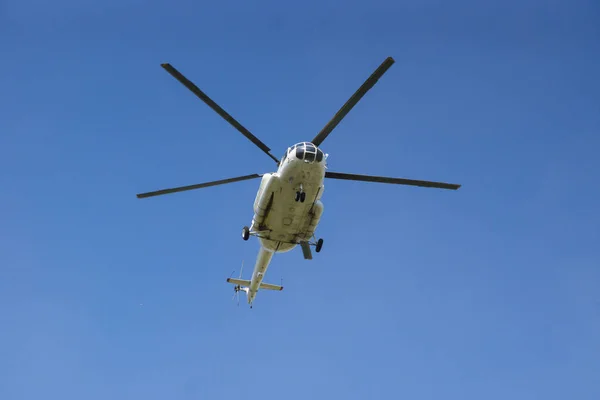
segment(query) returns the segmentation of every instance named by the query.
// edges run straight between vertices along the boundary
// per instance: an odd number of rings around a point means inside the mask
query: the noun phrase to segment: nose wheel
[[[295,201],[298,202],[298,201],[302,203],[304,202],[306,197],[306,193],[304,192],[297,191],[295,197]]]
[[[250,231],[249,228],[250,227],[244,226],[242,232],[242,237],[244,241],[247,241],[250,235]]]
[[[303,190],[302,184],[300,184],[300,188],[299,189],[296,193],[295,197],[295,201],[298,202],[298,201],[302,203],[304,202],[306,198],[306,194]]]

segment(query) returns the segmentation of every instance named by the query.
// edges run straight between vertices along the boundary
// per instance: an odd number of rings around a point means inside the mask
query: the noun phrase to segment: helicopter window
[[[316,161],[319,162],[321,162],[323,159],[323,152],[319,149],[317,149]]]
[[[312,163],[313,162],[315,161],[317,151],[316,147],[312,144],[310,143],[306,143],[306,147],[305,151],[304,160]]]
[[[283,164],[287,157],[289,150],[288,148],[288,151],[285,152],[283,156],[280,160],[280,165],[284,165]]]

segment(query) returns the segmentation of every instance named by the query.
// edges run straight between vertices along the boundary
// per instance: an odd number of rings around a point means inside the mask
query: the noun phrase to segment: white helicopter
[[[247,301],[251,308],[259,289],[274,290],[282,290],[283,286],[262,282],[274,254],[287,252],[300,245],[305,259],[313,259],[310,246],[314,246],[317,253],[321,251],[323,244],[323,238],[315,239],[315,231],[320,221],[324,208],[321,198],[324,192],[324,178],[397,184],[456,190],[462,185],[418,180],[352,174],[327,171],[327,155],[319,147],[326,138],[345,116],[389,68],[394,62],[393,58],[388,57],[338,111],[329,123],[309,142],[302,142],[289,147],[280,160],[271,154],[268,147],[219,106],[195,85],[168,63],[160,65],[276,162],[279,166],[276,172],[260,174],[253,174],[204,183],[138,194],[138,199],[258,178],[262,178],[254,203],[254,214],[250,227],[244,226],[242,230],[242,240],[248,240],[250,236],[258,237],[261,245],[250,281],[242,279],[241,272],[239,278],[228,278],[226,281],[234,285],[234,297],[238,295],[238,306],[240,290],[246,293]]]

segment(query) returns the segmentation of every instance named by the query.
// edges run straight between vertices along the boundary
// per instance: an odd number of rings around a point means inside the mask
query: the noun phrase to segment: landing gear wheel
[[[298,191],[296,192],[295,201],[297,202],[299,201],[301,197],[301,193]]]
[[[321,249],[323,244],[323,240],[321,237],[317,242],[315,249],[315,250],[317,253],[320,252]]]
[[[306,193],[304,192],[303,191],[300,195],[300,202],[304,203],[302,202],[304,202],[306,197]]]
[[[242,236],[243,240],[247,241],[250,235],[249,228],[246,226],[244,226],[242,232]]]

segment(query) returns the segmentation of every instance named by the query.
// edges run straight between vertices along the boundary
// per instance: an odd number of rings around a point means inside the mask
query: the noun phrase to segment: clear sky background
[[[0,396],[1,400],[40,399],[327,399],[600,399],[600,157],[600,7],[597,1],[499,1],[494,5],[476,1],[266,1],[178,2],[129,0],[80,1],[4,0],[0,1]],[[272,170],[275,163],[161,68],[160,62],[171,62],[281,156],[289,145],[312,138],[387,55],[397,61],[323,144],[331,170],[445,181],[464,185],[457,191],[326,180],[325,213],[317,233],[325,240],[322,252],[305,262],[299,249],[275,256],[265,281],[285,284],[284,292],[259,292],[253,309],[232,302],[233,288],[224,280],[245,261],[247,278],[259,248],[257,240],[241,241],[241,227],[250,224],[258,180],[139,201],[135,193]]]

